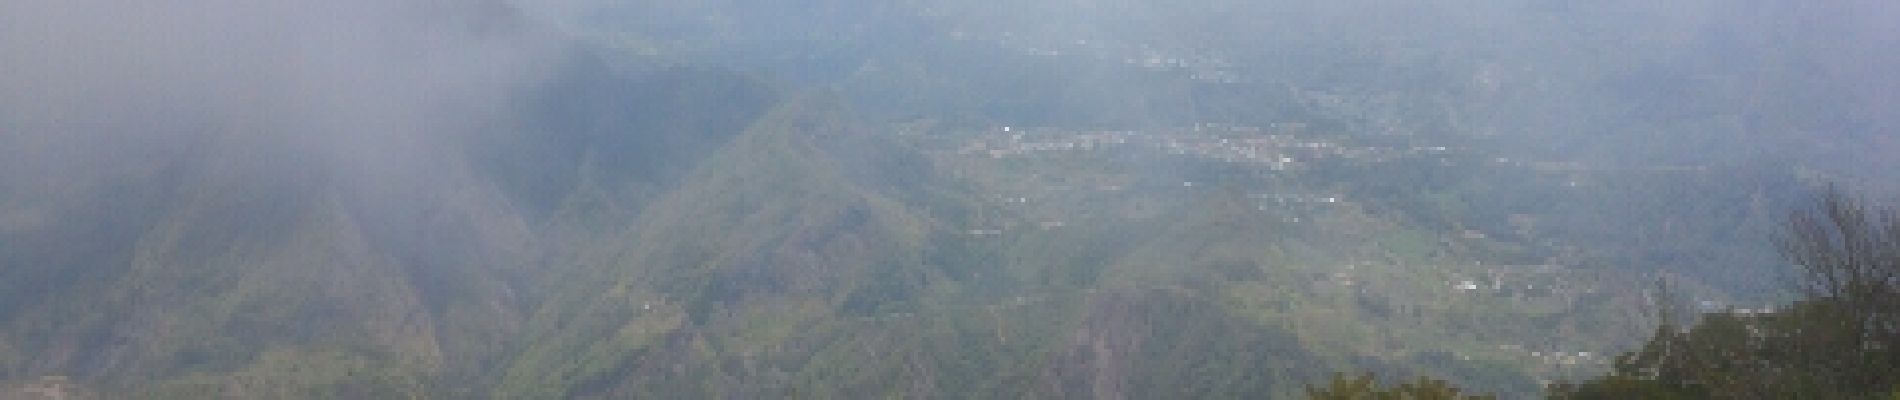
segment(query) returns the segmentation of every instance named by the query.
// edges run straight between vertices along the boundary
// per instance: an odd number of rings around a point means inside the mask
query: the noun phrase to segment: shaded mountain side
[[[143,396],[201,396],[218,393],[291,393],[312,388],[421,391],[428,376],[461,373],[511,334],[515,300],[498,273],[521,265],[531,239],[526,222],[513,215],[498,192],[453,165],[430,165],[434,181],[456,190],[382,191],[373,186],[342,185],[323,165],[261,135],[209,134],[204,147],[174,162],[153,180],[130,185],[153,185],[143,196],[115,197],[130,214],[100,213],[99,229],[125,235],[125,240],[72,240],[95,256],[76,259],[36,255],[32,242],[7,244],[24,256],[8,260],[85,277],[76,286],[50,287],[39,298],[23,299],[4,322],[6,335],[27,353],[17,376],[60,375],[141,391]],[[335,372],[328,379],[304,378],[283,367]],[[373,375],[408,376],[402,382],[374,384],[361,380]],[[284,363],[308,355],[310,362]]]
[[[131,255],[123,250],[137,242],[140,231],[162,217],[162,199],[170,199],[186,176],[187,159],[198,153],[193,140],[138,142],[126,148],[97,145],[106,140],[80,135],[37,135],[44,128],[19,123],[0,135],[0,200],[0,315],[1,322],[57,296],[82,296],[90,291],[83,286],[109,280],[124,272]],[[104,158],[116,161],[109,163],[88,163],[83,160]],[[158,135],[169,137],[179,136],[166,132]]]
[[[512,276],[536,302],[551,278],[561,277],[582,250],[612,241],[614,234],[641,217],[650,203],[675,188],[717,149],[730,142],[780,100],[778,91],[769,85],[746,76],[719,69],[678,67],[624,77],[594,56],[577,56],[568,69],[543,89],[524,97],[522,126],[487,137],[471,148],[473,164],[507,193],[513,207],[524,215],[538,231],[536,266]]]
[[[741,76],[709,69],[664,70],[633,78],[582,64],[519,96],[524,114],[508,125],[483,126],[401,160],[376,159],[383,154],[327,154],[300,147],[295,135],[256,134],[241,127],[202,127],[171,146],[127,152],[116,167],[66,170],[34,158],[34,147],[6,149],[9,163],[34,168],[0,171],[0,280],[0,381],[62,375],[112,394],[144,398],[246,398],[468,396],[513,347],[544,276],[557,275],[558,268],[544,268],[568,239],[592,235],[614,215],[637,215],[651,197],[675,186],[683,174],[757,118],[777,96],[769,87]],[[392,162],[378,170],[352,161]],[[574,206],[591,201],[606,205],[594,208]],[[6,135],[7,141],[36,139]]]
[[[684,185],[660,198],[614,240],[579,255],[577,275],[563,278],[533,319],[528,348],[503,382],[503,393],[533,397],[566,393],[581,382],[611,373],[653,336],[688,327],[716,325],[759,304],[785,298],[838,302],[871,270],[898,268],[896,283],[924,278],[919,263],[908,257],[922,233],[923,223],[889,198],[872,192],[856,181],[828,148],[849,141],[878,140],[844,118],[834,100],[806,98],[778,107],[689,175]],[[673,325],[638,335],[632,333],[638,326],[658,320]],[[892,295],[912,294],[914,287],[892,287]],[[680,313],[660,319],[641,315]]]
[[[915,397],[968,398],[1145,398],[1157,396],[1274,394],[1287,395],[1331,368],[1314,368],[1326,364],[1283,330],[1260,327],[1224,314],[1220,306],[1185,292],[1131,291],[1090,296],[1059,296],[987,308],[947,308],[855,318],[837,318],[819,301],[798,301],[754,306],[738,320],[661,335],[608,378],[582,381],[568,394],[581,398],[669,397],[763,397],[804,396],[834,398]]]
[[[659,191],[662,183],[677,181],[699,161],[747,127],[779,99],[775,90],[755,79],[728,71],[713,68],[673,67],[630,75],[615,70],[592,51],[574,51],[554,78],[540,88],[519,98],[516,105],[522,116],[517,126],[481,134],[470,148],[474,161],[484,174],[495,178],[522,209],[537,217],[547,217],[583,185],[595,185],[636,203]]]

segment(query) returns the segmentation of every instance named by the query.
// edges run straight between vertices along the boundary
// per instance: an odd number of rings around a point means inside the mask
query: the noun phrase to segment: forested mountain
[[[676,185],[680,175],[772,101],[772,91],[735,75],[695,70],[669,70],[634,79],[597,74],[551,85],[545,101],[583,99],[602,108],[594,112],[561,105],[563,115],[537,115],[515,134],[483,138],[496,142],[407,171],[379,171],[376,178],[395,181],[365,183],[298,150],[239,134],[208,133],[175,153],[152,155],[150,168],[54,184],[75,186],[52,201],[36,199],[32,184],[21,185],[6,234],[6,330],[9,376],[65,375],[90,378],[145,396],[277,397],[330,394],[345,397],[384,397],[412,393],[452,393],[485,375],[520,334],[546,271],[539,267],[564,238],[591,233],[593,219],[640,207],[651,193]],[[665,103],[701,113],[654,113],[628,119],[619,109]]]
[[[1444,4],[1098,1],[754,1],[368,1],[268,4],[198,0],[167,6],[129,6],[101,0],[23,0],[0,8],[0,133],[0,395],[120,398],[1295,398],[1339,372],[1438,377],[1457,386],[1512,398],[1539,396],[1545,383],[1599,375],[1654,330],[1652,281],[1666,277],[1685,300],[1707,310],[1768,308],[1792,298],[1771,240],[1779,217],[1828,181],[1893,191],[1895,141],[1890,52],[1872,51],[1899,42],[1885,3],[1460,1]]]

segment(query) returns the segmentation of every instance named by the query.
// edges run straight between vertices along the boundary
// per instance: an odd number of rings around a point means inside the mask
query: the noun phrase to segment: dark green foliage
[[[1372,375],[1368,374],[1355,378],[1348,378],[1343,374],[1336,374],[1325,386],[1309,386],[1306,391],[1308,399],[1317,400],[1494,400],[1496,396],[1486,395],[1464,395],[1460,389],[1445,381],[1423,377],[1389,387],[1381,387]]]
[[[1854,372],[1827,365],[1844,353],[1817,348],[1811,341],[1824,334],[1803,326],[1826,322],[1815,317],[1815,304],[1798,304],[1771,316],[1739,317],[1727,311],[1705,314],[1699,323],[1685,331],[1666,323],[1641,350],[1619,356],[1612,375],[1581,383],[1552,385],[1551,398],[1572,399],[1598,399],[1638,397],[1767,399],[1786,398],[1862,398],[1868,394],[1844,385],[1837,374]],[[1859,359],[1859,354],[1845,354],[1850,359]],[[1878,388],[1872,393],[1882,393],[1886,388]],[[1892,371],[1886,367],[1874,371]]]
[[[895,313],[916,311],[916,297],[926,284],[926,279],[922,274],[894,265],[875,266],[865,277],[868,282],[860,283],[848,293],[840,307],[842,313],[851,316],[872,316]]]
[[[1893,206],[1876,204],[1831,187],[1808,208],[1793,212],[1782,240],[1782,252],[1797,268],[1798,283],[1807,298],[1771,313],[1726,311],[1707,313],[1684,331],[1666,304],[1656,333],[1640,350],[1619,356],[1612,375],[1585,382],[1552,387],[1552,398],[1613,398],[1639,392],[1658,397],[1761,399],[1792,398],[1883,398],[1900,386],[1900,324],[1895,323],[1900,301],[1900,218]]]
[[[1287,396],[1287,389],[1319,378],[1317,369],[1302,367],[1329,364],[1289,332],[1279,328],[1245,323],[1217,305],[1201,299],[1162,292],[1139,297],[1134,307],[1148,335],[1139,345],[1137,366],[1129,380],[1132,398],[1247,398],[1264,394]]]
[[[548,84],[529,94],[520,106],[521,123],[504,131],[479,136],[472,149],[480,167],[537,218],[553,211],[586,178],[612,192],[649,186],[668,186],[750,125],[778,100],[776,91],[749,77],[719,69],[682,67],[665,69],[636,76],[625,76],[591,53],[579,52],[559,64],[563,69]]]

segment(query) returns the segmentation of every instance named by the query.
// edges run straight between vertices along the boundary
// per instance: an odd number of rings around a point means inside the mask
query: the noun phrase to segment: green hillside
[[[0,283],[0,381],[62,375],[107,397],[170,398],[340,398],[467,397],[486,391],[481,381],[508,360],[541,293],[546,260],[575,245],[564,240],[594,234],[599,218],[642,207],[653,194],[678,184],[680,174],[737,132],[772,99],[772,90],[744,77],[709,70],[671,69],[630,77],[583,65],[530,100],[544,104],[581,97],[600,109],[548,105],[562,115],[528,107],[524,124],[473,141],[468,153],[421,160],[414,169],[384,171],[368,181],[283,137],[236,130],[203,133],[191,148],[163,148],[135,154],[156,168],[50,173],[43,177],[10,174],[0,206],[10,218],[0,230]],[[536,202],[547,191],[574,192],[562,214]],[[689,108],[703,114],[649,110],[654,103]],[[659,149],[658,142],[675,151],[626,155],[627,149]],[[41,182],[62,182],[60,191],[32,191]]]
[[[0,194],[0,398],[457,398],[532,399],[685,398],[1303,398],[1309,385],[1376,387],[1400,381],[1347,380],[1364,373],[1516,398],[1540,397],[1549,383],[1601,376],[1657,329],[1658,280],[1701,313],[1772,310],[1792,298],[1773,242],[1780,217],[1830,181],[1891,192],[1895,125],[1884,44],[1893,6],[1699,0],[1660,6],[1640,2],[1456,1],[1445,4],[1243,2],[907,0],[870,5],[847,1],[425,2],[346,0],[332,8],[299,2],[126,8],[93,0],[0,6]]]
[[[1509,393],[1536,393],[1531,371],[1545,377],[1595,370],[1588,365],[1552,370],[1525,348],[1606,348],[1626,342],[1641,328],[1632,313],[1640,292],[1617,287],[1630,282],[1582,271],[1486,269],[1482,260],[1509,257],[1508,251],[1441,242],[1439,234],[1371,213],[1359,203],[1308,211],[1263,210],[1234,182],[1211,182],[1206,190],[1136,187],[1101,193],[1058,193],[1032,200],[998,200],[1001,194],[1062,175],[1069,160],[992,163],[930,155],[928,146],[856,123],[831,96],[805,96],[779,106],[696,169],[679,188],[657,199],[625,228],[573,257],[574,275],[562,276],[529,321],[526,343],[495,388],[499,397],[732,397],[806,395],[825,397],[1164,397],[1299,393],[1299,386],[1337,370],[1428,371]],[[1564,286],[1559,293],[1476,295],[1455,291],[1456,277],[1487,274]],[[1288,223],[1290,214],[1319,219],[1317,223]],[[1536,326],[1498,323],[1514,320],[1541,320]],[[1174,173],[1138,177],[1164,180]]]
[[[671,112],[609,117],[579,126],[552,125],[498,143],[545,151],[474,153],[464,169],[436,169],[435,183],[454,191],[367,193],[317,173],[297,181],[260,178],[299,165],[273,156],[206,149],[190,162],[126,177],[168,200],[99,223],[100,232],[130,235],[82,253],[22,245],[11,258],[96,266],[98,274],[40,296],[18,290],[0,356],[14,380],[61,374],[100,391],[145,397],[410,397],[579,398],[674,397],[1291,397],[1338,370],[1438,376],[1465,387],[1517,396],[1536,395],[1542,381],[1596,374],[1644,331],[1644,271],[1615,267],[1639,261],[1652,241],[1618,242],[1605,231],[1629,224],[1576,218],[1687,189],[1669,174],[1541,169],[1493,162],[1484,147],[1436,148],[1414,141],[1327,133],[1325,123],[1274,128],[1218,125],[1122,132],[1032,128],[1015,131],[865,122],[834,95],[818,92],[775,101],[773,92],[735,75],[675,68],[639,79],[674,83],[662,92],[583,85],[596,101],[629,105],[714,98],[731,112],[716,118]],[[1773,199],[1756,199],[1747,208],[1684,209],[1707,213],[1665,243],[1727,243],[1736,236],[1703,236],[1756,222]],[[1242,144],[1254,150],[1333,149],[1292,162],[1222,155]],[[1698,189],[1743,197],[1785,186],[1772,171],[1737,173],[1762,179],[1756,186]],[[1566,189],[1604,196],[1551,201]],[[61,255],[123,255],[122,263]],[[1559,189],[1584,178],[1590,188]]]

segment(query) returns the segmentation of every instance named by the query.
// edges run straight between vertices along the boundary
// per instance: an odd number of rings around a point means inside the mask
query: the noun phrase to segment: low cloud
[[[554,36],[530,29],[509,5],[493,1],[385,0],[286,1],[196,0],[139,3],[108,0],[14,0],[0,5],[0,120],[0,140],[16,173],[29,170],[78,177],[110,168],[116,163],[212,142],[228,144],[239,151],[271,149],[313,162],[299,167],[330,169],[345,176],[368,177],[422,168],[470,132],[506,124],[510,94],[541,81],[560,46]]]

